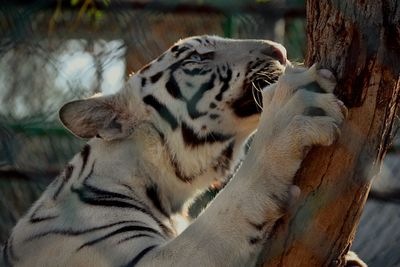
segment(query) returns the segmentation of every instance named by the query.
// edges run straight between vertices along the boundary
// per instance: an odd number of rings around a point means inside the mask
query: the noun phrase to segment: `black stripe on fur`
[[[58,215],[52,215],[42,216],[38,216],[38,212],[43,208],[42,205],[39,205],[34,211],[30,217],[29,220],[31,224],[37,223],[54,219],[58,217]]]
[[[86,204],[95,206],[99,206],[119,208],[128,208],[132,209],[148,214],[148,211],[142,207],[132,203],[133,199],[127,196],[121,194],[103,190],[86,184],[79,188],[71,188],[72,192],[77,194],[80,201]]]
[[[139,238],[142,237],[147,237],[152,238],[154,237],[148,234],[142,233],[140,234],[135,234],[122,239],[119,242],[118,240],[118,244],[129,241],[133,239]]]
[[[6,243],[4,244],[3,251],[3,259],[5,267],[11,267],[13,266],[9,255],[8,252],[8,244],[9,240],[6,240]]]
[[[82,174],[87,164],[90,153],[91,148],[87,143],[83,148],[80,154],[82,158],[82,167],[80,171],[79,175],[83,175]]]
[[[260,243],[261,240],[262,242],[262,238],[258,237],[250,237],[248,240],[250,245],[255,245]]]
[[[148,95],[143,98],[144,103],[153,107],[165,121],[169,124],[173,131],[174,130],[178,127],[178,122],[174,115],[172,114],[166,106],[158,101],[155,97],[151,95]]]
[[[146,194],[147,196],[151,201],[154,207],[161,213],[167,217],[169,217],[169,213],[166,211],[161,202],[159,194],[160,194],[157,184],[153,184],[147,187],[146,188]]]
[[[252,222],[248,220],[247,222],[256,230],[258,231],[262,231],[264,227],[265,227],[267,223],[266,221],[261,223],[258,223]]]
[[[121,266],[122,267],[132,267],[136,266],[137,263],[150,251],[156,247],[158,246],[154,245],[149,247],[148,247],[140,252],[140,253],[136,255],[137,256],[130,261],[130,262],[125,265]]]
[[[262,93],[257,90],[253,90],[251,82],[247,80],[243,83],[242,95],[235,100],[231,105],[231,107],[236,115],[239,117],[247,117],[252,116],[252,115],[261,113],[261,109],[257,104],[254,99],[262,99]],[[262,102],[258,104],[262,105]]]
[[[229,170],[231,166],[231,161],[233,157],[233,155],[234,141],[232,141],[221,153],[219,157],[215,160],[214,170],[218,172],[223,173]]]
[[[53,229],[49,231],[45,231],[40,233],[38,233],[30,237],[23,241],[30,241],[43,237],[50,235],[54,235],[73,236],[77,236],[97,231],[102,230],[113,227],[114,226],[129,223],[133,221],[126,220],[124,221],[115,222],[99,226],[83,229],[78,230],[65,228],[66,229]]]
[[[154,75],[150,77],[151,84],[152,83],[154,84],[155,83],[162,77],[163,73],[164,72],[159,72]]]
[[[171,52],[175,53],[175,57],[179,57],[181,53],[182,53],[190,49],[189,47],[183,46],[180,47],[179,45],[176,45],[171,48]]]
[[[175,78],[174,79],[172,72],[171,75],[169,79],[165,85],[166,88],[169,94],[173,97],[177,99],[184,99],[184,98],[180,90],[180,88]]]
[[[72,175],[74,168],[74,166],[70,164],[68,164],[65,169],[63,174],[62,175],[59,179],[61,179],[61,183],[60,185],[55,192],[53,196],[53,200],[56,200],[58,196],[64,187],[65,185]],[[82,170],[81,171],[82,173]]]
[[[203,116],[207,114],[207,112],[199,112],[196,108],[197,104],[201,99],[203,97],[204,93],[214,88],[215,78],[216,80],[216,75],[212,74],[209,81],[203,83],[197,91],[187,103],[187,108],[189,116],[193,119],[195,119],[201,116]]]
[[[229,140],[234,136],[230,135],[225,135],[220,133],[212,132],[211,132],[204,136],[199,136],[195,133],[193,129],[183,122],[182,123],[181,127],[182,135],[185,145],[186,145],[193,148],[200,145],[217,143],[218,142],[224,142]]]
[[[165,145],[166,150],[171,164],[178,179],[185,183],[190,183],[193,181],[194,177],[185,175],[182,171],[180,167],[180,165],[177,161],[175,156],[173,155],[168,146],[169,145]]]
[[[223,84],[223,85],[220,90],[220,92],[216,95],[215,99],[218,101],[221,101],[224,92],[229,89],[229,82],[231,81],[232,77],[232,70],[228,67],[226,74],[226,77],[223,77],[218,68],[218,75],[220,80]]]
[[[78,251],[84,248],[85,247],[94,245],[107,239],[119,234],[124,234],[134,232],[147,232],[158,235],[164,238],[160,233],[152,228],[144,226],[138,225],[126,225],[128,226],[124,226],[105,235],[87,242],[86,242],[80,246],[77,250]]]

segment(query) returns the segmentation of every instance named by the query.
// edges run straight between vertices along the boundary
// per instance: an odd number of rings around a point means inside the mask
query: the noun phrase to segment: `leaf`
[[[72,6],[76,6],[79,2],[81,0],[70,0],[71,7]]]
[[[109,6],[111,2],[111,0],[103,0],[103,4],[106,6]]]
[[[90,17],[94,17],[96,10],[94,7],[91,7],[86,13],[87,16]]]
[[[104,16],[104,12],[100,10],[96,10],[94,14],[95,18],[96,21],[102,20],[100,19]]]

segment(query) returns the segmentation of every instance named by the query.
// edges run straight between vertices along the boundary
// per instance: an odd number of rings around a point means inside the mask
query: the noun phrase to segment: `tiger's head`
[[[270,41],[258,40],[241,40],[227,39],[214,36],[200,36],[180,40],[165,52],[129,78],[124,89],[114,95],[97,97],[70,102],[60,109],[60,118],[64,125],[77,136],[85,138],[100,137],[104,140],[119,140],[127,138],[141,124],[152,125],[168,146],[174,166],[180,168],[174,172],[194,176],[199,175],[216,162],[226,169],[231,167],[229,163],[237,149],[256,128],[261,113],[262,97],[259,89],[276,81],[285,68],[287,61],[285,48],[281,45]]]
[[[214,36],[200,36],[180,40],[168,50],[130,77],[124,89],[114,95],[97,97],[70,102],[59,111],[62,123],[77,136],[87,138],[98,136],[108,140],[124,138],[134,130],[135,126],[143,122],[150,122],[165,135],[180,130],[185,142],[200,142],[207,139],[227,139],[236,135],[248,135],[256,129],[262,103],[260,88],[276,81],[284,69],[287,62],[285,48],[281,45],[270,41],[258,40],[243,40],[227,39]]]
[[[261,109],[262,101],[260,91],[255,89],[274,82],[282,72],[286,63],[286,51],[281,45],[268,41],[223,39],[219,37],[202,36],[185,39],[178,42],[158,58],[140,70],[136,77],[140,79],[141,94],[145,103],[160,111],[156,106],[165,105],[178,122],[190,125],[195,132],[205,135],[210,132],[233,134],[238,131],[254,129]],[[163,116],[162,111],[159,115]]]

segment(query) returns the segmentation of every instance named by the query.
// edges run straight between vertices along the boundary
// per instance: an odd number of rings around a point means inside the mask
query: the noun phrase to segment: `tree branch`
[[[266,266],[341,266],[345,255],[350,248],[371,184],[371,180],[379,170],[392,136],[392,129],[399,104],[400,90],[399,84],[400,76],[400,31],[399,24],[400,20],[399,3],[395,1],[355,0],[348,1],[332,0],[309,0],[307,4],[308,38],[308,51],[306,59],[307,66],[317,61],[325,68],[333,70],[339,80],[336,93],[349,109],[349,115],[342,128],[342,135],[334,145],[324,148],[315,148],[309,153],[295,179],[295,183],[303,190],[299,203],[294,212],[286,216],[276,225],[276,229],[266,242],[265,250],[260,261]]]

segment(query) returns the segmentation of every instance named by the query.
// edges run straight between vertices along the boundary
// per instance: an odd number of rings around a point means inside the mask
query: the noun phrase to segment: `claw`
[[[294,185],[291,185],[289,189],[289,201],[288,210],[291,211],[295,207],[299,200],[301,192],[301,190],[298,186]]]
[[[332,82],[336,83],[336,79],[332,72],[330,70],[326,69],[321,69],[317,71],[319,75]]]
[[[310,74],[316,74],[319,67],[319,64],[318,63],[314,63],[309,69],[310,70],[308,70]],[[314,75],[313,77],[315,77]]]
[[[340,100],[338,99],[336,100],[340,108],[342,113],[344,116],[344,118],[347,118],[348,116],[348,110],[344,103]]]
[[[308,69],[302,66],[300,66],[288,65],[285,69],[285,74],[289,74],[302,73],[307,71]]]

